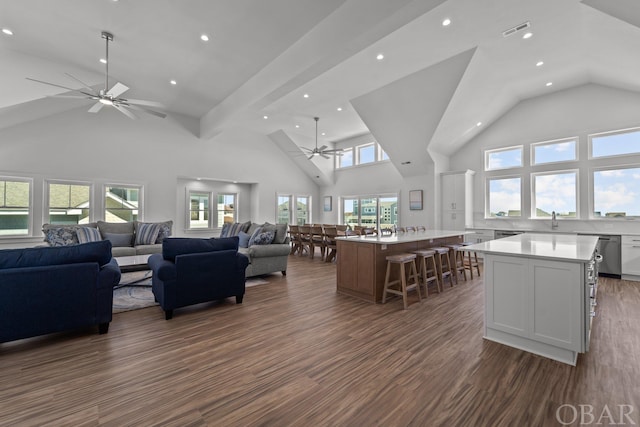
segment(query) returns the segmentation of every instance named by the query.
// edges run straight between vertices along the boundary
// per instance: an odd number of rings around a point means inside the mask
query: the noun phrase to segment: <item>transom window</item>
[[[358,165],[367,164],[389,160],[389,156],[376,141],[371,142],[353,147],[344,148],[340,156],[336,156],[336,168],[344,168]]]
[[[596,170],[593,173],[593,216],[597,218],[636,217],[640,217],[640,171],[640,167],[615,168]]]
[[[374,143],[369,143],[371,144],[361,145],[357,147],[358,158],[358,164],[362,164],[371,163],[376,161],[376,148]]]
[[[82,183],[47,182],[47,191],[49,214],[49,223],[54,224],[82,224],[90,222],[90,213],[91,185]]]
[[[577,160],[578,137],[566,139],[535,143],[531,144],[531,165],[537,165],[551,163]]]
[[[589,135],[591,154],[592,158],[608,157],[632,154],[640,154],[640,128],[601,133]]]
[[[532,218],[550,218],[555,211],[557,218],[577,218],[578,171],[567,171],[565,172],[543,173],[532,175],[532,183],[533,187],[532,196]]]
[[[338,164],[340,168],[349,167],[354,165],[353,152],[353,148],[347,148],[349,149],[344,149],[341,156],[336,156],[338,160]]]
[[[523,146],[517,146],[515,147],[510,147],[499,149],[485,151],[485,169],[486,171],[502,169],[514,168],[523,166]]]
[[[507,217],[520,217],[522,208],[521,205],[521,177],[502,177],[500,178],[493,178],[487,179],[486,198],[487,201],[485,209],[486,211],[485,216],[494,218]]]
[[[142,208],[141,203],[142,186],[105,186],[105,221],[110,222],[129,222],[139,220],[139,212]]]
[[[32,181],[23,179],[0,177],[0,236],[14,236],[29,235],[31,213],[31,193]]]

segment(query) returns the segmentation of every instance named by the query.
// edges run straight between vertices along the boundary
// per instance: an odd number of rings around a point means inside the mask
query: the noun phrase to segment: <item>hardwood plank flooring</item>
[[[606,405],[614,417],[601,419],[602,425],[631,420],[640,425],[640,283],[600,278],[598,316],[594,322],[590,352],[580,356],[576,368],[482,339],[483,319],[483,294],[481,278],[459,284],[418,303],[415,294],[410,296],[411,305],[405,312],[400,298],[378,305],[335,293],[336,265],[290,255],[288,275],[267,275],[268,284],[247,288],[243,304],[237,306],[233,299],[176,310],[174,318],[167,322],[158,306],[114,315],[109,334],[99,335],[93,330],[57,334],[0,344],[0,426],[375,426],[561,426],[556,414],[560,405],[591,405],[597,421]],[[559,411],[562,421],[581,422],[566,406]],[[628,419],[620,420],[618,405],[631,405]]]

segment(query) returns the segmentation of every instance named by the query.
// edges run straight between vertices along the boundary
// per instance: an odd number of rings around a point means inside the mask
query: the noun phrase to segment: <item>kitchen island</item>
[[[457,230],[428,230],[415,232],[399,233],[389,236],[357,236],[341,237],[336,239],[337,249],[337,292],[356,297],[372,302],[381,302],[386,270],[386,256],[447,244],[461,243],[466,232]]]
[[[464,250],[484,253],[484,279],[485,295],[484,338],[576,366],[577,354],[588,351],[592,319],[595,314],[595,304],[597,289],[597,258],[596,249],[599,237],[559,234],[526,233],[464,247]]]

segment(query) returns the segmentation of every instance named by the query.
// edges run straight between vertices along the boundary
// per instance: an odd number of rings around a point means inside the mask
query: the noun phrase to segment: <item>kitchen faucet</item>
[[[553,229],[557,229],[558,227],[558,222],[556,216],[556,212],[554,211],[552,211],[551,228]]]

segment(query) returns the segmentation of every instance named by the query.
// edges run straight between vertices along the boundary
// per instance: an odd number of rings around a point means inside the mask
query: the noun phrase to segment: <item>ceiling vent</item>
[[[512,28],[508,29],[503,32],[503,37],[507,37],[518,32],[530,27],[531,25],[529,21],[526,22],[518,25]]]

